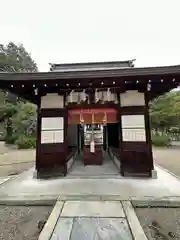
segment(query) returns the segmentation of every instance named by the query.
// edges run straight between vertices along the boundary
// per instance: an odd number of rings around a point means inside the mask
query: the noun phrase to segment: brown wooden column
[[[120,112],[120,125],[121,129],[120,134],[120,151],[121,171],[123,175],[137,175],[141,174],[151,176],[153,165],[152,152],[150,131],[149,124],[149,117],[147,103],[147,95],[142,92],[129,91],[124,93],[121,93],[120,98],[120,105],[121,103]]]
[[[67,111],[64,107],[64,96],[56,94],[48,94],[40,98],[38,109],[37,134],[37,145],[36,164],[37,176],[39,177],[61,175],[66,175],[67,171],[66,163],[67,157],[67,130],[68,122]]]

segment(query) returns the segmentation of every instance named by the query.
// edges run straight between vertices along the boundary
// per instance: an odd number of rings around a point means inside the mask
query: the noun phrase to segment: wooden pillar
[[[36,164],[37,176],[39,177],[43,176],[56,175],[66,175],[67,171],[66,163],[67,155],[67,124],[68,122],[67,111],[64,107],[64,95],[59,95],[56,93],[54,94],[49,94],[40,97],[38,109],[37,134],[37,145]]]
[[[120,94],[120,151],[121,171],[123,175],[136,175],[141,174],[151,176],[153,168],[153,163],[151,141],[149,121],[149,117],[147,101],[147,96],[144,92],[132,91],[128,91]]]

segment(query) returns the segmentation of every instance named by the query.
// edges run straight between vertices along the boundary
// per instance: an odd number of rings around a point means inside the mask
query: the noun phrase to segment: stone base
[[[37,171],[36,169],[33,173],[33,178],[36,179],[37,179],[37,174],[38,176]]]
[[[57,169],[52,169],[44,170],[46,169],[41,169],[41,171],[39,171],[35,170],[33,174],[33,178],[40,179],[47,179],[61,177],[65,177],[67,173],[67,172],[68,171],[63,169],[63,172],[62,169],[62,168],[55,168]],[[63,168],[64,168],[64,166],[62,166]]]
[[[157,172],[154,168],[151,173],[152,179],[157,179],[158,178],[157,173]]]

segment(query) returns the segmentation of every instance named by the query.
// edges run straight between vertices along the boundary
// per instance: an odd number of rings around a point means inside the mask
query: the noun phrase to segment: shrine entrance
[[[149,102],[154,98],[180,85],[180,66],[135,68],[132,60],[127,61],[94,63],[52,64],[50,72],[24,73],[8,73],[4,72],[0,73],[0,85],[1,89],[9,91],[37,105],[37,133],[36,156],[36,170],[38,179],[45,176],[66,176],[74,161],[78,149],[78,153],[81,153],[84,165],[101,165],[103,162],[103,152],[108,153],[118,165],[123,176],[145,176],[149,177],[156,176],[153,160],[150,123],[149,118]]]
[[[78,127],[78,140],[77,142],[78,154],[82,156],[82,161],[84,165],[102,165],[103,163],[104,154],[106,154],[106,160],[107,158],[107,154],[109,150],[108,139],[108,125],[114,124],[118,125],[118,113],[117,109],[113,108],[95,108],[86,108],[80,109],[82,108],[70,109],[68,112],[68,126],[76,124]],[[119,138],[117,138],[117,146],[119,142]]]

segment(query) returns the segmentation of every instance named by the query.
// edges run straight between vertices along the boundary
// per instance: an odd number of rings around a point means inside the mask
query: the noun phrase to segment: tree
[[[5,46],[2,44],[0,44],[0,65],[1,71],[14,72],[37,72],[38,70],[36,63],[32,60],[31,56],[26,50],[22,44],[19,44],[17,45],[12,42],[11,42],[6,46]]]
[[[159,130],[163,132],[165,131],[169,131],[170,128],[175,127],[180,127],[180,92],[178,91],[176,92],[170,92],[160,96],[152,101],[150,104],[150,114],[151,126],[154,130],[159,131]]]
[[[20,103],[16,106],[18,107],[18,111],[14,112],[12,119],[13,130],[13,134],[14,134],[17,136],[23,135],[26,136],[35,136],[36,134],[36,107],[34,104],[28,103]]]
[[[12,42],[10,42],[10,43],[6,45],[0,44],[0,71],[7,72],[37,72],[38,70],[36,63],[32,60],[31,56],[26,50],[22,44],[16,44]],[[9,93],[1,91],[2,92],[0,100],[1,101],[0,106],[0,122],[5,124],[6,128],[7,135],[10,136],[12,135],[12,119],[13,115],[17,113],[18,109],[16,105],[23,101],[23,100],[11,93]]]

